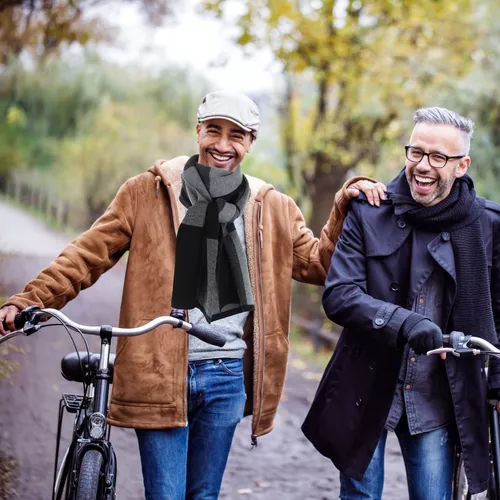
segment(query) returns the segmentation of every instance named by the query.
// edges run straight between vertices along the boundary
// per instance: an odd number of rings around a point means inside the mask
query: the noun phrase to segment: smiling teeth
[[[227,161],[232,158],[229,156],[224,156],[218,155],[214,153],[212,153],[213,156],[216,160],[221,161]]]
[[[429,184],[435,181],[435,179],[423,178],[424,177],[415,176],[415,178],[418,182],[423,183],[429,183]]]

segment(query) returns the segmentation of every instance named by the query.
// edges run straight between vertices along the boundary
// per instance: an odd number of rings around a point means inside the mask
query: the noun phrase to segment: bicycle
[[[461,332],[452,332],[451,334],[443,336],[444,344],[452,346],[450,347],[444,347],[428,351],[427,355],[443,353],[450,353],[457,357],[484,355],[500,358],[500,350],[484,339],[467,335]],[[487,495],[488,500],[500,500],[500,435],[499,416],[495,406],[498,401],[495,397],[488,396],[489,416],[490,456],[492,475],[490,479]],[[469,491],[462,458],[460,451],[457,451],[455,463],[454,477],[453,500],[471,500],[471,494]]]
[[[226,343],[224,337],[207,327],[198,325],[192,325],[185,321],[185,311],[174,309],[169,316],[161,316],[137,328],[118,328],[107,325],[93,326],[78,324],[56,309],[42,309],[36,306],[31,306],[23,310],[15,319],[16,330],[0,338],[0,344],[20,335],[29,336],[43,328],[63,325],[70,336],[76,350],[64,356],[61,361],[61,373],[66,380],[83,383],[83,395],[63,393],[60,401],[59,408],[52,492],[52,500],[114,500],[116,496],[117,462],[110,438],[110,427],[107,422],[109,390],[113,377],[115,355],[110,350],[112,337],[142,335],[163,324],[169,324],[175,328],[180,328],[206,342],[221,347]],[[75,416],[71,441],[60,463],[59,458],[62,423],[65,411]],[[83,334],[100,336],[101,342],[100,353],[91,353]],[[85,342],[86,351],[78,351],[70,330],[79,333]],[[39,324],[52,318],[56,319],[59,323]]]

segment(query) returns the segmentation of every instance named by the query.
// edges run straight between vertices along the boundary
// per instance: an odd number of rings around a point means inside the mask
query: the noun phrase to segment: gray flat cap
[[[256,139],[260,126],[260,119],[259,110],[255,102],[242,93],[226,91],[216,91],[205,95],[198,109],[197,117],[199,123],[211,119],[226,119],[236,124],[246,131],[251,132]]]

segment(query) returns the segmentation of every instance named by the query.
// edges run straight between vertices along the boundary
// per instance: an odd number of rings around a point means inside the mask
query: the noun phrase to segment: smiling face
[[[424,156],[419,163],[407,160],[405,172],[414,200],[425,206],[432,206],[446,198],[449,194],[456,178],[462,177],[467,171],[470,161],[470,156],[465,156],[461,159],[449,159],[444,168],[434,168],[429,165],[428,156]],[[419,148],[426,153],[438,153],[450,156],[458,156],[464,154],[464,146],[463,133],[452,125],[439,124],[419,123],[415,127],[410,138],[409,144],[414,147]]]
[[[198,136],[199,162],[200,164],[216,168],[222,168],[229,171],[234,171],[241,163],[247,152],[250,151],[253,140],[251,133],[244,130],[233,122],[222,119],[214,119],[204,121],[198,124],[196,128]]]

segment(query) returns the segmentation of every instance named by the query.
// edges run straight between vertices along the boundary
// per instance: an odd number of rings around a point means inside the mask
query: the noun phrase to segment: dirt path
[[[259,440],[258,448],[250,450],[250,421],[246,418],[238,427],[223,484],[221,498],[230,499],[247,498],[294,500],[338,498],[338,475],[330,461],[320,456],[301,434],[300,427],[319,380],[320,372],[293,356],[289,364],[285,394],[277,417],[275,431]],[[58,402],[61,391],[80,390],[60,377],[59,363],[62,356],[73,349],[66,333],[53,329],[40,332],[32,337],[14,339],[25,353],[12,356],[22,364],[11,380],[12,384],[0,383],[0,449],[15,457],[19,464],[17,488],[17,498],[24,500],[44,500],[50,498]],[[0,201],[0,219],[2,223],[0,242],[0,281],[7,294],[15,293],[53,258],[68,240],[32,218]],[[119,264],[90,289],[85,291],[65,308],[66,312],[77,321],[96,324],[105,323],[116,324],[125,265]],[[132,430],[113,428],[112,439],[118,456],[118,500],[143,500],[141,472],[135,435]],[[405,474],[396,440],[390,435],[387,446],[386,483],[384,498],[391,500],[407,499]],[[68,417],[65,436],[70,432],[70,421]]]

